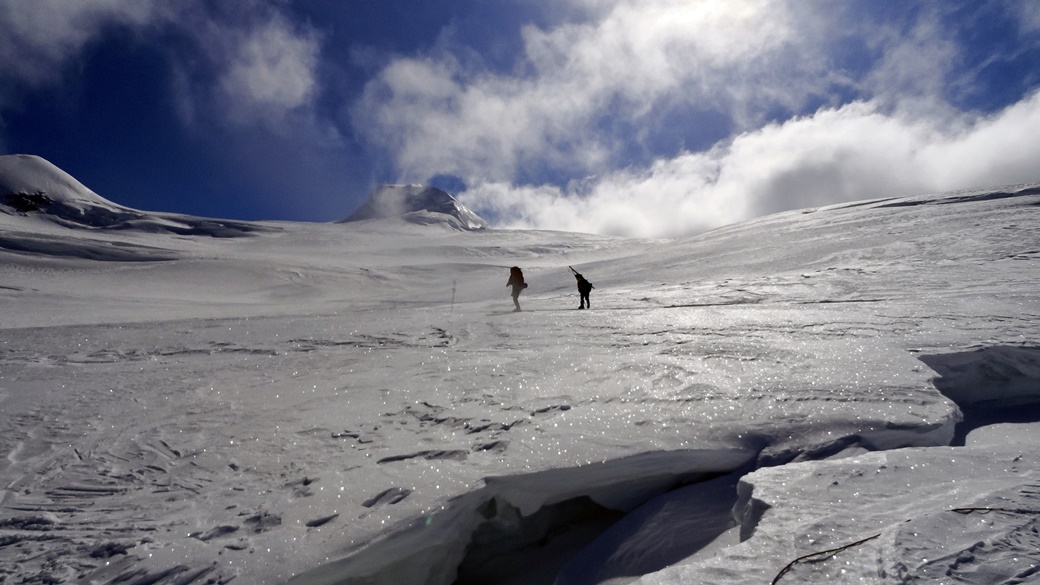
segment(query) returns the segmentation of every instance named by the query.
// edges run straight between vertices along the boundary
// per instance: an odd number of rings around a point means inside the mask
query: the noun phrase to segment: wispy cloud
[[[138,28],[149,25],[164,18],[161,4],[148,0],[133,1],[121,0],[79,0],[72,2],[61,0],[33,0],[24,2],[6,2],[0,5],[0,28],[4,31],[0,38],[0,78],[8,85],[25,83],[34,86],[59,80],[68,61],[78,56],[87,43],[97,38],[107,26],[120,25]]]
[[[217,86],[226,103],[227,110],[235,120],[249,123],[309,108],[319,90],[316,72],[319,62],[320,36],[311,29],[293,24],[280,14],[272,13],[265,19],[248,28],[226,32],[233,40],[223,58],[223,68]],[[216,44],[213,39],[207,39],[207,45]]]
[[[1040,12],[1035,5],[1028,2],[1012,2],[1013,8],[1018,11],[1017,16],[1023,31],[1030,32],[1040,31]]]
[[[196,1],[170,3],[147,0],[34,0],[25,2],[8,2],[0,6],[0,25],[6,33],[0,36],[0,77],[11,87],[22,85],[29,87],[61,83],[68,64],[82,56],[86,46],[101,39],[113,27],[122,27],[138,32],[139,42],[146,45],[156,31],[170,32],[187,41],[185,48],[194,48],[195,54],[168,53],[174,74],[170,89],[179,99],[184,120],[192,120],[200,109],[216,109],[219,113],[215,119],[247,124],[270,124],[289,114],[308,109],[319,90],[317,74],[322,39],[312,28],[294,23],[288,16],[266,3],[253,3],[231,15]],[[213,72],[209,77],[183,74],[202,63]]]
[[[960,53],[959,48],[953,40],[946,35],[942,27],[942,13],[939,6],[921,6],[922,13],[911,22],[898,26],[887,25],[857,32],[863,40],[878,57],[861,82],[862,86],[873,99],[883,102],[889,107],[928,116],[937,116],[946,111],[944,92],[955,72],[956,63]]]
[[[422,179],[439,172],[507,181],[530,164],[595,173],[616,165],[625,142],[603,125],[616,117],[637,124],[657,114],[661,102],[740,110],[734,114],[744,120],[753,102],[798,102],[802,98],[787,91],[803,82],[797,93],[804,95],[812,78],[805,72],[822,66],[795,56],[800,45],[784,3],[755,0],[736,0],[723,3],[644,0],[597,7],[604,11],[599,21],[566,22],[546,30],[529,25],[523,29],[524,51],[513,73],[495,73],[459,63],[451,51],[442,49],[431,55],[396,59],[369,86],[355,114],[356,125],[369,139],[391,150],[405,179]],[[756,92],[753,87],[772,74],[781,61],[801,64],[800,69],[789,68],[789,87]]]
[[[523,31],[523,52],[512,72],[496,72],[456,60],[452,51],[443,49],[393,61],[370,84],[354,116],[360,132],[392,153],[403,180],[421,180],[439,173],[458,175],[469,187],[462,199],[508,226],[559,229],[651,237],[687,234],[768,212],[861,199],[1040,178],[1026,162],[1039,151],[1026,142],[1036,131],[1036,95],[987,119],[951,106],[945,95],[951,83],[962,82],[961,55],[945,7],[901,7],[898,16],[874,13],[872,21],[859,19],[854,6],[768,1],[585,0],[579,18],[540,28],[528,25]],[[708,111],[728,120],[733,133],[704,148],[655,151],[651,130],[688,111]],[[697,133],[698,118],[680,120]]]

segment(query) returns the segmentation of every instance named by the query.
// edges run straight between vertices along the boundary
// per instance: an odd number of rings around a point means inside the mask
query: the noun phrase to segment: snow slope
[[[236,238],[60,221],[43,210],[0,213],[0,513],[0,582],[27,583],[720,583],[777,582],[858,583],[1022,583],[1038,579],[1036,411],[1040,392],[1040,189],[1021,187],[869,202],[779,214],[682,240],[653,242],[554,232],[444,230],[393,218],[334,224],[242,223]],[[522,266],[530,286],[520,298],[525,312],[513,313],[505,282],[511,265]],[[592,310],[579,311],[569,264],[593,281]]]

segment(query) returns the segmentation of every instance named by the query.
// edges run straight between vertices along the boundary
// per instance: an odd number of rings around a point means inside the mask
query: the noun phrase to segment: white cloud
[[[220,110],[219,118],[245,124],[278,124],[287,115],[309,109],[319,89],[317,75],[322,38],[310,27],[295,25],[284,13],[266,3],[237,3],[235,11],[220,12],[196,0],[172,3],[143,0],[29,0],[0,3],[0,78],[10,87],[61,83],[66,64],[80,57],[85,47],[101,38],[111,26],[124,26],[141,33],[140,43],[149,43],[149,32],[160,27],[193,41],[200,55],[186,55],[169,51],[173,73],[171,84],[184,120],[194,120],[201,100]],[[199,86],[201,77],[187,74],[200,66],[200,58],[216,71],[217,79],[213,86]]]
[[[1017,11],[1016,17],[1018,17],[1022,30],[1027,33],[1040,31],[1040,8],[1035,3],[1026,1],[1017,1],[1011,0],[1012,10]]]
[[[960,52],[958,45],[945,35],[940,23],[942,16],[941,7],[924,5],[921,9],[923,13],[908,31],[890,27],[881,27],[877,30],[864,35],[865,40],[881,55],[864,82],[872,95],[893,107],[923,115],[937,116],[946,111],[943,99],[944,89],[953,73]]]
[[[270,18],[244,30],[231,32],[233,42],[224,61],[225,67],[218,84],[223,95],[228,101],[228,111],[235,120],[250,122],[271,117],[277,118],[287,113],[311,106],[318,89],[316,74],[320,49],[320,38],[313,31],[294,26],[276,12]]]
[[[161,4],[146,0],[35,0],[23,1],[15,0],[0,4],[0,61],[0,79],[6,78],[5,83],[25,83],[33,86],[57,81],[66,62],[78,55],[85,45],[98,37],[106,26],[119,25],[142,27],[162,19],[164,14]]]
[[[536,164],[596,173],[616,164],[621,140],[596,126],[607,115],[638,123],[662,101],[720,108],[738,107],[742,118],[756,101],[799,101],[811,87],[821,63],[795,49],[801,44],[784,3],[764,0],[715,1],[633,0],[597,7],[603,18],[589,22],[565,23],[546,30],[531,26],[523,28],[524,52],[515,73],[503,74],[465,69],[448,52],[395,60],[368,86],[364,100],[355,112],[356,126],[372,140],[393,152],[403,180],[420,180],[438,172],[508,181],[527,165]],[[781,85],[772,81],[769,91],[754,90],[759,81],[772,78],[779,61],[798,63]]]
[[[932,96],[950,61],[949,50],[926,18],[911,40],[900,39],[895,29],[860,25],[858,30],[844,30],[834,7],[770,0],[574,0],[589,11],[588,19],[545,28],[523,27],[524,50],[513,73],[495,73],[461,65],[448,51],[394,60],[369,85],[362,103],[355,109],[355,124],[370,140],[392,152],[402,181],[417,181],[439,173],[455,174],[470,182],[512,182],[532,167],[543,167],[570,176],[605,173],[620,165],[633,164],[624,157],[648,138],[644,128],[659,126],[673,108],[715,111],[731,120],[738,132],[756,129],[777,110],[799,111],[837,85],[872,93],[899,92],[916,82],[919,96]],[[874,78],[855,82],[831,64],[827,46],[833,37],[870,35],[866,42],[882,54],[883,65]],[[610,125],[618,121],[629,131],[618,135]]]
[[[920,159],[925,170],[939,188],[944,190],[994,185],[1013,184],[1040,181],[1040,145],[1035,138],[1040,134],[1040,90],[996,115],[980,119],[953,134],[947,140],[923,145]]]
[[[766,213],[876,198],[1039,181],[1040,144],[1034,140],[1040,131],[1040,92],[992,117],[964,121],[953,130],[918,118],[884,113],[876,104],[859,102],[741,134],[728,144],[703,153],[688,153],[658,161],[645,170],[614,172],[588,182],[581,191],[549,186],[515,187],[501,181],[476,185],[460,196],[466,205],[499,218],[502,227],[555,229],[640,237],[669,237],[687,235]]]
[[[523,52],[513,72],[497,73],[458,62],[446,51],[392,61],[370,85],[354,116],[359,130],[393,154],[402,180],[415,181],[440,173],[458,175],[468,184],[463,201],[510,227],[543,228],[653,237],[689,234],[765,213],[863,199],[1040,179],[1031,163],[1040,151],[1028,142],[1038,132],[1036,95],[990,119],[958,111],[944,98],[948,88],[968,74],[957,69],[962,56],[948,27],[952,8],[928,5],[862,21],[851,5],[773,1],[572,0],[582,17],[546,27],[525,26]],[[732,123],[733,135],[707,150],[659,156],[655,161],[626,159],[671,111],[714,110]],[[808,104],[823,104],[815,114],[789,118],[791,112],[806,112]]]

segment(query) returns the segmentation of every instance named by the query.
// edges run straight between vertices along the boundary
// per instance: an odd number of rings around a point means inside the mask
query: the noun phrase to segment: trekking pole
[[[454,310],[455,295],[456,287],[456,281],[453,280],[452,292],[451,301],[451,314],[453,314]]]

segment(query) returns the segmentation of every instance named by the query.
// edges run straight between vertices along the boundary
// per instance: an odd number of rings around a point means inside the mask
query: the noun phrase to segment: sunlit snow
[[[348,223],[237,222],[131,210],[105,200],[39,157],[0,157],[0,512],[0,583],[280,584],[671,583],[1025,583],[1040,578],[1038,414],[1040,407],[1040,187],[1033,185],[873,201],[777,214],[681,240],[641,241],[572,233],[483,229],[430,209]],[[511,266],[522,266],[528,283],[515,314],[505,283]],[[580,310],[571,265],[594,283],[591,310]]]

